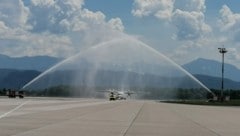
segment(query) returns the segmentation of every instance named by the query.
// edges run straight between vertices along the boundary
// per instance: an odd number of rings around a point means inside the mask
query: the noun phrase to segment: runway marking
[[[61,110],[75,108],[85,107],[95,105],[105,104],[110,103],[109,101],[106,101],[102,102],[92,102],[84,103],[80,103],[80,106],[79,103],[68,104],[64,104],[53,106],[55,105],[40,107],[36,107],[30,108],[31,110],[40,111],[50,111]]]
[[[52,127],[57,126],[61,124],[63,124],[70,121],[83,118],[88,115],[91,114],[95,114],[103,111],[117,108],[119,105],[116,107],[117,106],[111,107],[107,107],[106,109],[106,107],[103,109],[98,110],[93,113],[91,112],[93,111],[84,113],[83,114],[77,117],[72,117],[74,118],[67,119],[63,121],[53,123],[49,124],[36,128],[28,130],[24,132],[18,133],[20,134],[14,134],[10,136],[24,136],[28,134],[34,133],[34,131],[40,130],[48,127]],[[82,106],[80,107],[95,106],[103,104],[118,103],[119,103],[119,101],[115,102],[111,102],[107,101],[108,102],[95,102],[95,104],[88,105]]]
[[[168,109],[179,116],[183,117],[184,118],[198,126],[204,129],[205,129],[211,133],[217,136],[222,136],[222,135],[213,130],[212,129],[205,126],[200,123],[198,123],[198,122],[183,114],[179,112],[175,109],[175,110],[171,108],[168,108]]]
[[[22,103],[16,107],[9,111],[1,115],[0,114],[0,119],[1,119],[7,116],[13,112],[19,109],[30,101],[29,99],[28,101],[26,101]]]
[[[132,126],[135,121],[139,115],[143,108],[145,103],[143,103],[138,111],[131,121],[128,127],[127,126],[127,130],[126,128],[122,136],[126,136],[127,133]]]

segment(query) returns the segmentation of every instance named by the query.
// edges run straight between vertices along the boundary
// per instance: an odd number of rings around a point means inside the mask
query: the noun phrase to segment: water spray
[[[131,65],[132,63],[136,62],[140,62],[146,65],[146,64],[142,62],[146,62],[150,61],[153,63],[157,62],[162,65],[161,59],[169,65],[172,66],[185,74],[198,84],[208,92],[212,94],[214,97],[217,96],[202,83],[191,74],[184,69],[179,65],[172,60],[151,47],[142,42],[131,37],[126,37],[126,36],[121,38],[108,41],[105,42],[89,48],[75,55],[60,62],[47,70],[22,87],[21,91],[22,90],[27,88],[34,83],[44,76],[55,70],[60,67],[75,61],[80,60],[85,57],[90,60],[92,59],[94,65],[99,66],[96,68],[92,68],[95,72],[93,71],[92,70],[93,73],[87,76],[93,76],[89,79],[95,80],[96,72],[101,63],[108,63],[116,60],[116,64],[120,63],[121,65],[121,61],[123,63],[125,67],[129,65],[132,72]],[[113,51],[118,51],[118,49],[123,50],[124,55],[120,54],[123,52],[117,52],[117,54],[113,54],[116,52],[111,52],[111,49],[116,49]],[[124,84],[118,86],[124,88]],[[143,72],[140,69],[139,72]],[[130,60],[128,60],[132,58],[134,59]],[[139,61],[138,59],[143,59]],[[120,55],[121,56],[116,56],[116,55]],[[130,52],[126,51],[130,50]],[[126,70],[129,71],[129,69]],[[113,55],[115,56],[110,56]]]

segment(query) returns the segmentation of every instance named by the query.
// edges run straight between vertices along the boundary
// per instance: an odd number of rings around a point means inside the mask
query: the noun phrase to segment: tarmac
[[[139,101],[135,100],[115,101],[111,101],[95,99],[63,98],[37,98],[15,99],[0,98],[0,136],[240,136],[240,107],[206,106],[187,105],[163,103],[154,101]]]

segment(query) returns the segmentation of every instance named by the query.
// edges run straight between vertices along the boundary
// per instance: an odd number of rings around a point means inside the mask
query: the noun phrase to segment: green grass
[[[180,100],[176,101],[160,101],[163,102],[168,103],[183,104],[199,105],[205,105],[220,106],[240,106],[240,100],[233,100],[221,102],[219,101],[212,102],[208,102],[205,100]]]

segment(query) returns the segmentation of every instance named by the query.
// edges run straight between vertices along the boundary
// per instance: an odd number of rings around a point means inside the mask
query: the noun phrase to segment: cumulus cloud
[[[25,26],[29,13],[29,12],[28,8],[24,6],[23,2],[20,0],[1,0],[0,3],[0,21],[4,22],[4,24],[8,27],[14,28],[19,27],[26,27],[26,24]]]
[[[229,32],[234,41],[240,42],[240,13],[233,13],[230,8],[226,5],[223,5],[222,9],[220,10],[220,14],[221,16],[219,20],[220,27],[223,32]]]
[[[206,34],[210,32],[211,30],[210,26],[207,25],[204,21],[204,15],[202,12],[198,12],[192,11],[194,12],[188,12],[180,10],[177,9],[174,13],[172,17],[172,24],[173,24],[178,28],[177,31],[177,38],[181,40],[192,40],[197,39],[202,37]]]
[[[237,61],[235,60],[239,61],[240,59],[240,57],[239,50],[235,48],[228,48],[229,53],[230,52],[227,56],[228,59],[233,61]]]
[[[109,20],[108,24],[109,24],[111,28],[116,30],[123,31],[124,31],[124,27],[122,22],[120,18],[114,18],[110,20]]]
[[[222,9],[220,11],[221,17],[219,21],[220,21],[222,29],[223,30],[235,29],[239,28],[240,22],[240,14],[235,13],[234,14],[231,10],[227,5],[223,5]]]
[[[184,10],[182,11],[187,11],[191,12],[192,11],[201,12],[205,11],[206,7],[205,2],[205,0],[176,0],[174,4],[175,9]]]
[[[69,37],[66,36],[54,35],[48,33],[34,34],[29,32],[22,29],[12,29],[5,26],[2,27],[1,22],[0,24],[0,34],[1,36],[0,40],[1,44],[0,48],[2,53],[12,56],[19,56],[28,55],[32,56],[37,55],[42,55],[59,56],[63,57],[68,56],[70,52],[74,52],[74,47],[73,49],[72,43]]]
[[[113,39],[113,36],[119,35],[125,29],[120,18],[114,18],[107,20],[104,14],[99,11],[95,12],[83,7],[84,3],[84,0],[30,0],[26,3],[22,0],[3,0],[0,3],[0,40],[3,45],[0,48],[1,52],[10,55],[20,56],[25,55],[46,55],[66,57],[78,52],[82,47],[86,48],[89,45],[93,45],[104,41]]]
[[[135,0],[134,3],[134,7],[132,11],[133,15],[138,17],[149,16],[154,15],[157,19],[168,21],[170,24],[175,26],[176,28],[177,33],[176,33],[175,37],[180,40],[196,40],[203,37],[204,36],[208,33],[211,32],[211,27],[207,24],[205,22],[205,17],[204,13],[206,8],[205,4],[205,0],[173,0]]]
[[[132,11],[132,14],[135,16],[140,17],[152,15],[156,16],[158,18],[164,19],[168,19],[172,16],[171,15],[173,8],[173,4],[174,0],[134,0],[134,7]]]
[[[4,22],[0,21],[0,34],[4,34],[8,28],[5,24]]]
[[[35,32],[43,32],[48,31],[52,33],[65,33],[71,31],[84,31],[94,26],[95,25],[105,25],[107,28],[108,22],[107,24],[105,15],[101,12],[100,11],[94,12],[82,7],[85,1],[81,0],[32,0],[30,5],[29,8],[31,12],[29,19],[28,17],[28,22],[32,27],[32,31]],[[113,28],[119,29],[119,28],[121,24],[121,30],[122,32],[123,28],[121,20],[119,18],[117,19],[110,20],[109,26],[108,27]],[[38,17],[41,16],[41,18]]]
[[[84,24],[80,19],[79,15],[81,14],[82,10],[82,5],[84,4],[82,0],[78,0],[78,2],[74,2],[73,0],[68,1],[64,0],[31,0],[29,7],[30,11],[30,17],[28,18],[28,22],[32,27],[32,32],[43,32],[48,31],[52,33],[64,33],[78,26],[78,30],[80,27],[85,25],[78,25],[80,24]]]

